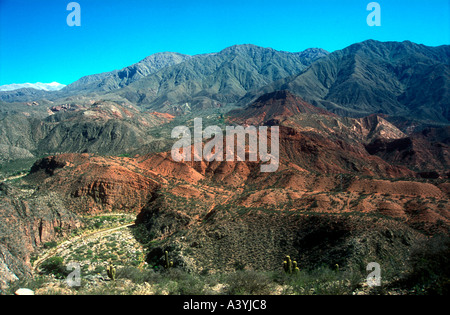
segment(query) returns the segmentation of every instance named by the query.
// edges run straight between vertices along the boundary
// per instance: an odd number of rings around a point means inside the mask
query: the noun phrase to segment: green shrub
[[[450,293],[450,237],[442,235],[438,235],[417,245],[413,248],[408,262],[411,269],[411,271],[405,278],[408,285],[414,287],[417,291],[426,293],[427,294],[434,294],[445,295]]]
[[[287,288],[285,294],[310,295],[351,295],[363,280],[363,276],[360,273],[341,271],[337,268],[335,270],[325,267],[320,267],[313,270],[301,270],[295,274],[289,276],[287,275],[278,275],[278,279],[276,281]]]
[[[102,227],[103,223],[103,222],[98,221],[100,222],[95,222],[94,224],[94,228],[99,229]]]
[[[205,287],[204,278],[198,275],[189,273],[179,269],[175,268],[171,268],[164,271],[164,281],[160,283],[160,288],[167,290],[170,295],[205,295]]]
[[[53,274],[56,278],[60,278],[61,279],[66,277],[70,273],[66,269],[63,258],[59,257],[51,257],[42,263],[40,267],[43,273],[48,275]]]
[[[126,279],[130,280],[134,283],[141,284],[145,282],[152,284],[154,284],[160,281],[162,277],[160,274],[152,270],[147,269],[141,270],[136,267],[130,266],[126,266],[117,270],[117,276],[116,274],[117,279]]]
[[[57,242],[55,241],[50,241],[52,242],[48,242],[44,243],[44,248],[46,249],[55,248],[57,246]]]
[[[226,294],[231,295],[267,295],[273,293],[273,282],[269,274],[267,273],[252,271],[245,271],[241,270],[236,272],[229,275],[227,279]]]

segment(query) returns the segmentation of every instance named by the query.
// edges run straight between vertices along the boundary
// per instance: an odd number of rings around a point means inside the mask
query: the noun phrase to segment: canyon
[[[404,269],[414,247],[437,235],[449,236],[450,148],[448,105],[449,77],[449,46],[429,47],[412,43],[365,41],[331,53],[316,48],[300,53],[281,52],[252,45],[236,45],[217,53],[193,56],[170,53],[157,54],[122,70],[85,77],[57,92],[23,90],[0,92],[0,172],[5,181],[0,184],[0,285],[3,291],[11,282],[33,277],[32,262],[48,242],[60,242],[86,226],[86,217],[120,213],[135,216],[135,226],[142,230],[146,264],[153,266],[164,266],[164,253],[168,251],[175,267],[194,273],[232,272],[238,269],[269,271],[279,270],[286,254],[295,257],[302,268],[311,270],[320,266],[364,271],[368,263],[376,261],[386,270]],[[172,138],[174,128],[184,125],[184,131],[195,128],[198,117],[206,125],[222,130],[229,126],[253,126],[255,135],[279,146],[278,167],[271,172],[260,172],[267,159],[253,157],[256,149],[248,143],[241,147],[241,159],[201,159],[194,152],[217,153],[225,137],[217,139],[215,149],[210,145],[211,133],[193,142],[190,136],[182,142],[184,158],[178,159],[171,153],[177,137]]]

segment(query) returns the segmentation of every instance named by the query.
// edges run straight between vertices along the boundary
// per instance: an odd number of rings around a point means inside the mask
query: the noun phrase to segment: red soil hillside
[[[230,120],[233,121],[238,121],[245,124],[252,125],[260,125],[269,120],[274,119],[293,116],[293,115],[304,114],[312,115],[314,114],[335,116],[335,115],[323,109],[314,106],[304,101],[304,100],[288,91],[284,90],[285,91],[278,91],[264,95],[259,98],[252,104],[245,108],[245,110],[237,110],[229,112]]]

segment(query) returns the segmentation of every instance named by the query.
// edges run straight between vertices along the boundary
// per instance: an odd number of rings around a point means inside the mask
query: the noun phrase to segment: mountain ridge
[[[265,48],[249,44],[231,46],[213,54],[197,55],[183,63],[166,68],[159,72],[146,77],[112,94],[144,107],[171,113],[183,112],[186,102],[191,107],[206,108],[219,106],[224,103],[231,103],[235,102],[249,91],[279,79],[299,72],[305,69],[314,58],[320,58],[327,53],[323,50],[316,51],[313,57],[309,57],[302,61],[301,56],[294,53],[280,51],[270,48]]]
[[[291,57],[290,65],[280,68],[295,68],[299,67],[302,69],[317,59],[325,56],[328,52],[319,48],[306,49],[305,51],[295,53],[279,51],[271,48],[266,48],[250,44],[244,44],[227,47],[218,52],[208,53],[191,56],[174,52],[163,52],[153,54],[130,66],[117,70],[97,74],[87,75],[66,86],[62,91],[58,92],[38,93],[26,90],[21,91],[20,93],[0,92],[0,100],[7,102],[25,102],[46,99],[53,101],[64,98],[79,95],[102,95],[109,92],[127,87],[127,86],[161,70],[193,59],[213,58],[215,56],[220,56],[227,54],[236,56],[245,52],[266,51],[269,56],[272,53]],[[130,92],[126,91],[119,96],[120,100],[129,99]],[[130,97],[135,101],[140,101],[146,96],[140,95]],[[274,65],[273,69],[265,69],[266,72],[274,71],[278,71],[278,65]],[[113,95],[111,100],[116,100],[119,98]],[[133,94],[142,94],[138,91],[132,91]],[[264,79],[262,82],[267,83],[272,81]],[[275,78],[281,78],[284,74],[280,74]],[[155,88],[158,88],[161,83],[155,84]],[[194,73],[194,77],[198,77],[198,73]],[[260,82],[264,74],[258,79]],[[293,64],[293,59],[298,65]],[[295,71],[290,71],[290,73],[295,73]],[[232,86],[236,82],[231,82]],[[196,68],[200,65],[197,63]]]
[[[308,102],[344,116],[362,117],[374,113],[412,117],[418,119],[448,123],[450,122],[448,96],[450,96],[450,45],[431,47],[407,42],[382,42],[369,40],[348,46],[342,50],[336,51],[320,59],[303,72],[295,76],[285,78],[264,87],[260,90],[251,92],[240,101],[241,106],[247,104],[259,96],[273,91],[286,89],[302,97]]]

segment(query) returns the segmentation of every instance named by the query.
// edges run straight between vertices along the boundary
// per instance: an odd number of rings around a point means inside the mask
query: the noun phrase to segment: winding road
[[[82,240],[87,240],[94,237],[104,236],[112,233],[118,230],[136,225],[133,223],[122,225],[117,227],[94,231],[90,233],[78,236],[65,241],[60,244],[54,248],[53,248],[47,252],[42,256],[35,260],[32,266],[33,272],[37,271],[39,266],[47,259],[51,257],[56,255],[69,245],[73,244],[75,242]]]

